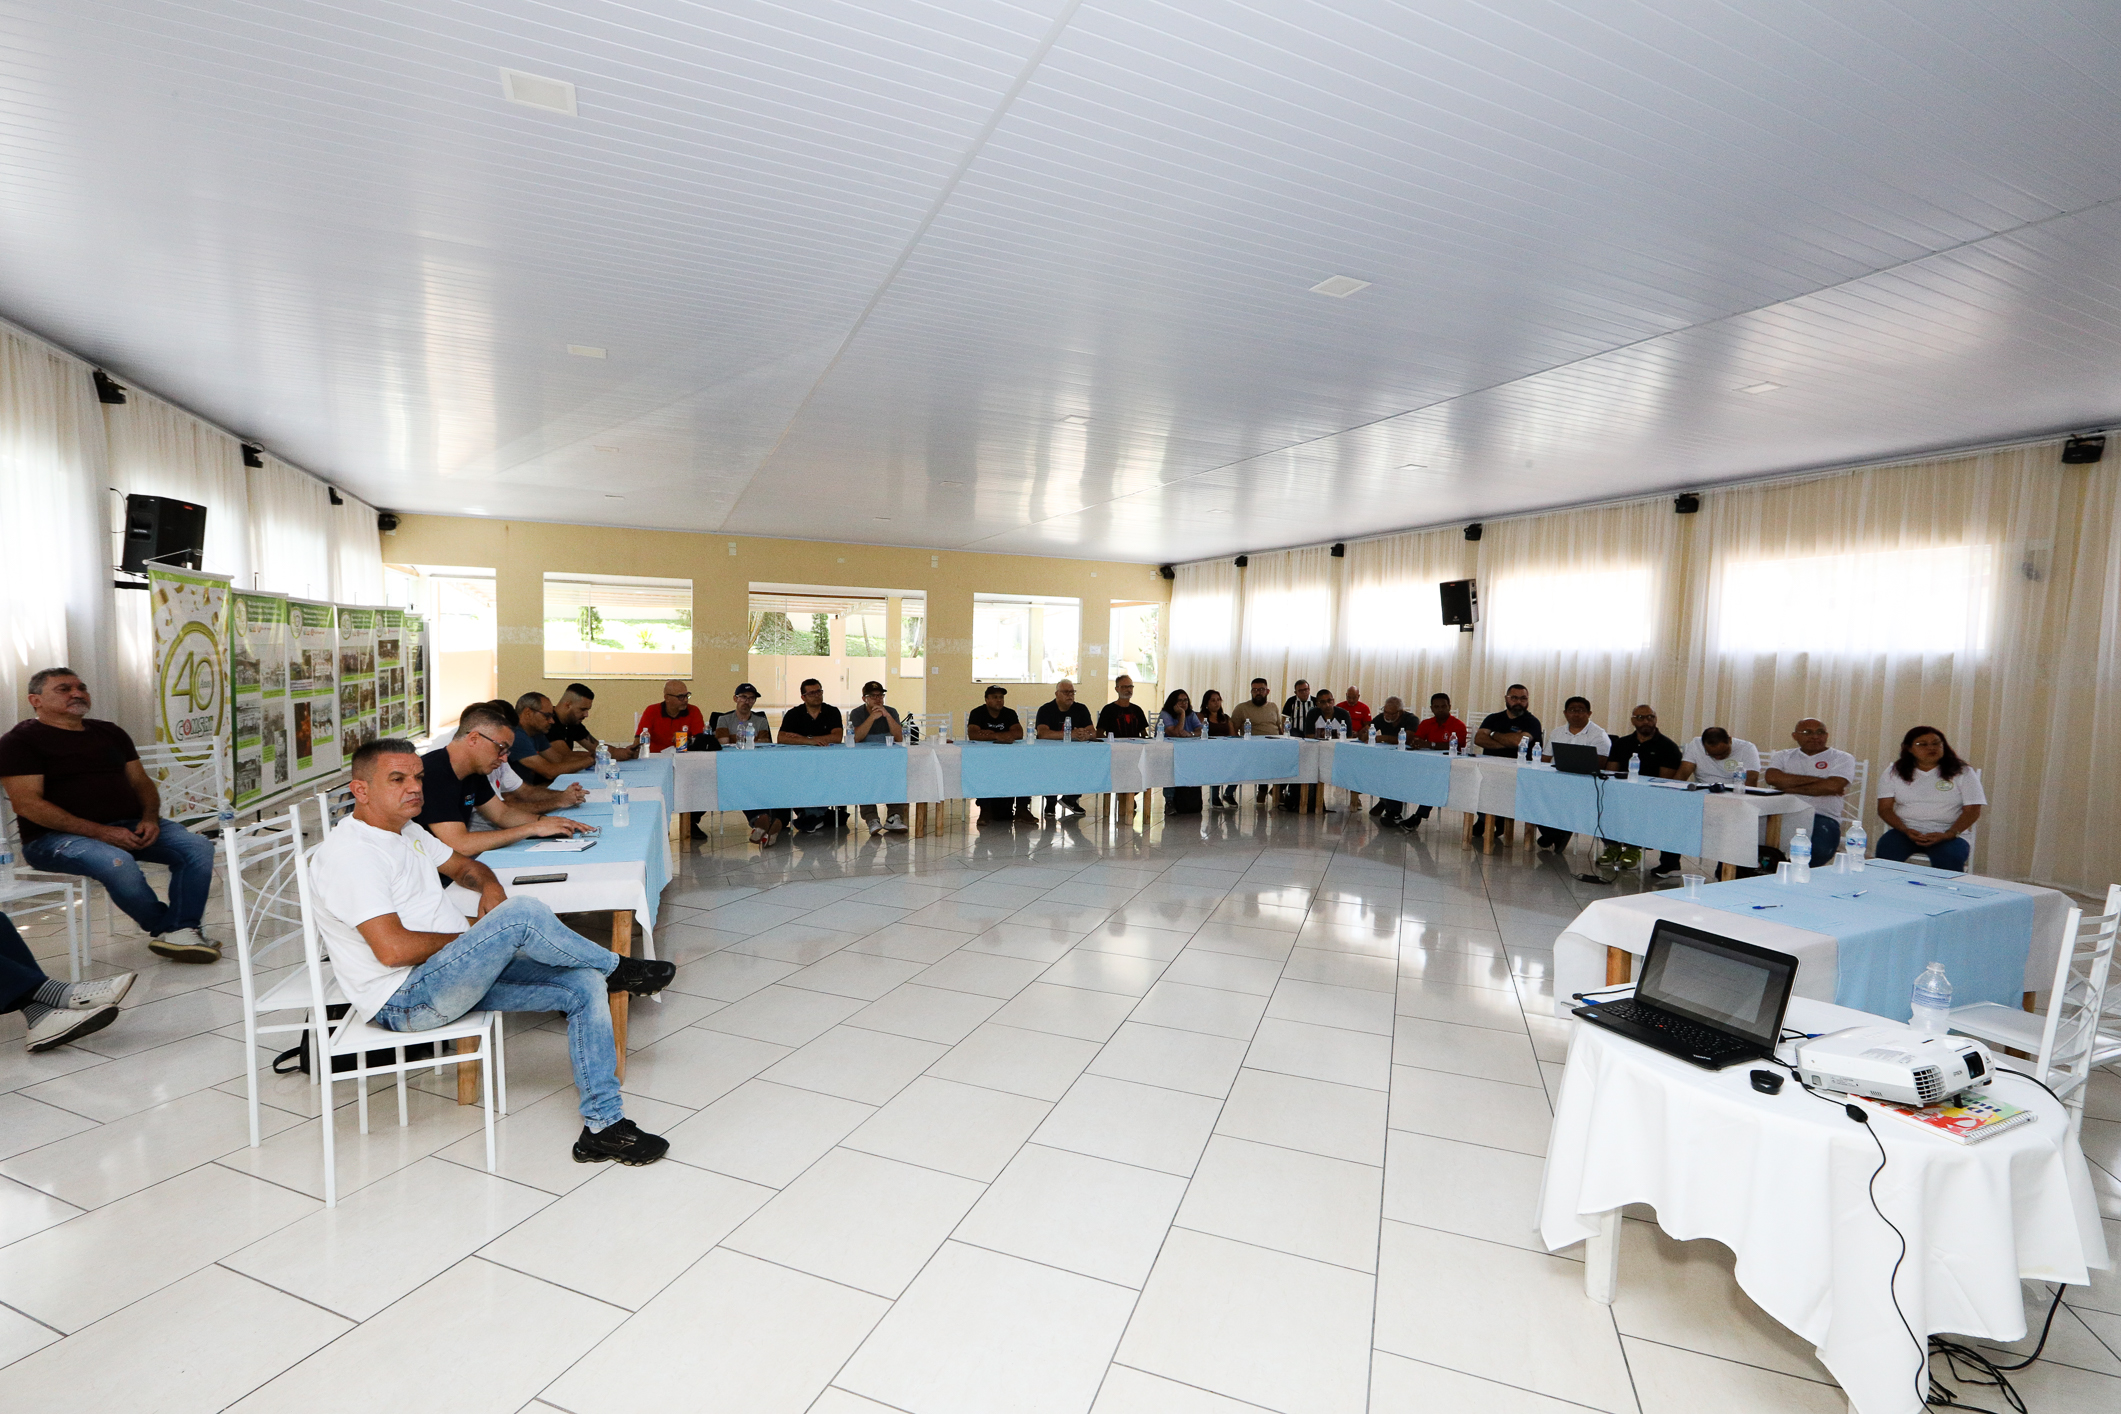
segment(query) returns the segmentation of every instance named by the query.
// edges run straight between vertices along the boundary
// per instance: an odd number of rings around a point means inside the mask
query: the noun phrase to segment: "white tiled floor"
[[[477,1111],[457,1108],[450,1079],[421,1081],[406,1129],[385,1097],[365,1140],[341,1117],[341,1207],[322,1211],[314,1098],[302,1081],[267,1081],[262,1149],[248,1148],[234,968],[161,964],[129,930],[96,940],[99,965],[143,970],[122,1021],[79,1047],[26,1057],[17,1017],[0,1018],[0,1407],[613,1412],[647,1407],[752,1414],[1330,1414],[1835,1412],[1846,1406],[1809,1349],[1738,1292],[1727,1251],[1628,1222],[1620,1299],[1608,1309],[1582,1297],[1580,1252],[1544,1253],[1530,1224],[1567,1030],[1547,1012],[1552,937],[1592,893],[1557,862],[1461,851],[1450,815],[1415,841],[1345,817],[1257,816],[1246,810],[1120,830],[1100,823],[949,830],[925,841],[809,838],[762,855],[734,831],[686,849],[657,940],[681,969],[669,1002],[634,1009],[628,1112],[674,1144],[669,1161],[643,1171],[573,1165],[566,1151],[579,1125],[563,1040],[548,1017],[516,1019],[497,1174],[487,1174]],[[2121,1276],[2072,1293],[2044,1361],[2016,1378],[2040,1414],[2121,1409]],[[2121,1251],[2121,1076],[2100,1076],[2084,1136],[2113,1244]],[[61,948],[51,926],[31,927],[40,954]]]

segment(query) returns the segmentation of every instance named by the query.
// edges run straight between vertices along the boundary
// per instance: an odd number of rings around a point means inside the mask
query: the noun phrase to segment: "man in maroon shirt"
[[[114,723],[89,718],[90,695],[82,679],[67,667],[44,669],[30,679],[28,701],[35,714],[0,737],[0,781],[21,824],[24,860],[35,870],[90,876],[105,886],[115,904],[151,937],[150,951],[176,961],[207,963],[219,960],[222,945],[203,937],[199,925],[212,883],[215,844],[159,816],[159,792],[141,764],[130,736]],[[171,869],[170,897],[166,905],[146,882],[139,861],[165,864]]]

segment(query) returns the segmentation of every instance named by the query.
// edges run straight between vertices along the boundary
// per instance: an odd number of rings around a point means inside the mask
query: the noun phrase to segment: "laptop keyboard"
[[[1633,998],[1624,998],[1598,1004],[1598,1010],[1606,1015],[1656,1030],[1696,1055],[1713,1056],[1749,1049],[1749,1043],[1684,1019]]]

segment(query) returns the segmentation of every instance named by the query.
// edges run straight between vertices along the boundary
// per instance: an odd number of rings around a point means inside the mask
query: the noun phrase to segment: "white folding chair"
[[[41,872],[22,867],[22,846],[19,829],[4,792],[0,792],[0,835],[17,864],[11,877],[0,877],[0,909],[13,913],[16,903],[30,904],[20,911],[29,914],[63,911],[67,922],[69,981],[82,981],[89,959],[88,880],[85,876]]]
[[[2117,933],[2121,933],[2121,884],[2110,887],[2104,912],[2086,920],[2078,909],[2069,910],[2052,989],[2044,1016],[1986,1001],[1952,1009],[1949,1015],[1950,1029],[2033,1055],[2033,1075],[2065,1102],[2073,1140],[2081,1128],[2091,1070],[2100,1062],[2100,1025]]]
[[[246,1049],[249,1060],[246,1071],[251,1148],[261,1145],[258,1039],[266,1035],[306,1034],[314,1058],[325,1013],[314,1010],[308,975],[299,965],[261,993],[256,979],[260,964],[273,967],[299,962],[291,953],[266,963],[269,956],[302,938],[302,914],[294,883],[294,858],[304,845],[299,806],[290,806],[287,816],[228,831],[226,841],[230,900],[243,1005]],[[326,1004],[344,1001],[326,963]],[[262,1014],[302,1012],[298,1020],[260,1024]]]
[[[225,738],[215,738],[210,742],[181,746],[162,742],[137,748],[144,771],[160,792],[163,816],[188,826],[216,821],[229,800],[224,765]]]
[[[400,1127],[409,1123],[407,1073],[420,1068],[480,1063],[488,1172],[496,1170],[495,1130],[496,1093],[501,1084],[500,1013],[471,1012],[446,1025],[414,1033],[399,1033],[374,1025],[359,1010],[350,1007],[341,1020],[327,1023],[322,1043],[312,1048],[314,1070],[320,1083],[326,1207],[336,1207],[335,1128],[334,1086],[342,1078],[356,1084],[360,1133],[369,1133],[369,1079],[381,1075],[396,1075]],[[326,959],[317,924],[319,906],[315,900],[310,873],[315,847],[298,848],[293,855],[311,1011],[318,1017],[328,1017]],[[432,1042],[436,1051],[433,1060],[407,1061],[407,1046]],[[340,1056],[352,1056],[354,1068],[342,1074],[334,1071],[333,1060]],[[395,1059],[380,1065],[369,1064],[370,1051],[391,1051]],[[470,1051],[449,1050],[449,1043],[469,1039],[476,1043]]]
[[[1856,762],[1855,775],[1844,798],[1843,830],[1845,835],[1848,820],[1863,820],[1866,807],[1870,762],[1866,759]]]

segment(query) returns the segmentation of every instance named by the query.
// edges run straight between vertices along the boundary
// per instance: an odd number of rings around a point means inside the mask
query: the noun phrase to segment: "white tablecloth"
[[[1737,1282],[1767,1313],[1813,1344],[1860,1414],[1919,1411],[1914,1382],[1918,1356],[1887,1291],[1899,1245],[1864,1194],[1879,1151],[1839,1106],[1813,1098],[1791,1081],[1773,1098],[1750,1089],[1747,1065],[1711,1073],[1577,1021],[1546,1160],[1539,1226],[1547,1247],[1557,1250],[1594,1235],[1597,1215],[1637,1202],[1652,1205],[1661,1228],[1678,1239],[1714,1238],[1735,1252]],[[1900,1307],[1917,1333],[1951,1332],[2010,1342],[2026,1334],[2020,1278],[2075,1283],[2110,1265],[2083,1156],[2068,1136],[2063,1110],[2035,1085],[2006,1074],[1993,1085],[1998,1097],[2039,1113],[2038,1121],[1967,1148],[1879,1116],[1873,1125],[1891,1160],[1877,1182],[1878,1202],[1907,1238],[1909,1254],[1897,1284]],[[1879,1018],[1813,1001],[1792,1001],[1789,1025],[1811,1032],[1878,1023]]]
[[[1800,960],[1793,995],[1831,1003],[1836,993],[1839,941],[1833,936],[1687,902],[1676,890],[1599,899],[1587,906],[1554,941],[1555,1014],[1568,1016],[1573,994],[1605,986],[1607,947],[1619,948],[1641,958],[1657,919],[1666,918],[1795,956]],[[1980,876],[1967,876],[1970,884],[2030,894],[2034,900],[2033,934],[2027,956],[2023,990],[2044,993],[2051,987],[2070,900],[2055,889]]]

